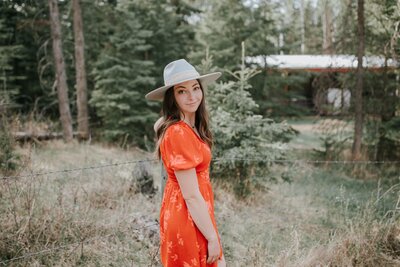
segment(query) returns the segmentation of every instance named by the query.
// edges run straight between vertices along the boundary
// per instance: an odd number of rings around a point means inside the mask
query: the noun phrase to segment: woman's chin
[[[199,106],[192,106],[194,107],[189,107],[184,111],[188,113],[193,113],[197,111],[198,107]]]

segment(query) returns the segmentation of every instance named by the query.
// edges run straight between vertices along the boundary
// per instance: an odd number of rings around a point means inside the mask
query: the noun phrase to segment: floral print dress
[[[208,207],[208,211],[217,232],[214,214],[214,200],[209,175],[209,169],[211,158],[211,152],[208,144],[199,137],[189,125],[182,121],[180,121],[168,127],[161,142],[160,147],[161,155],[168,177],[165,188],[160,213],[160,240],[161,260],[164,267],[217,267],[217,262],[210,264],[206,264],[207,256],[207,241],[195,224],[188,210],[176,177],[174,171],[196,168],[197,177],[200,191]],[[222,256],[222,247],[221,252],[220,256]]]

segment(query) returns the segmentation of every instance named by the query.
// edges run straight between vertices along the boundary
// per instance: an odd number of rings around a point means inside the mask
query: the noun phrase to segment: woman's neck
[[[181,114],[181,120],[185,121],[187,123],[193,127],[194,125],[195,127],[195,116],[196,114],[194,113],[190,113],[192,114]]]

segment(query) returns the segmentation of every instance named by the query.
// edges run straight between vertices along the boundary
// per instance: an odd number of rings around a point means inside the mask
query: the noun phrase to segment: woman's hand
[[[220,253],[220,246],[217,238],[213,238],[209,240],[208,241],[208,255],[207,264],[210,264],[214,262],[219,259]]]
[[[218,259],[218,265],[216,266],[221,267],[226,267],[226,264],[225,259],[223,254],[222,257],[219,261]]]

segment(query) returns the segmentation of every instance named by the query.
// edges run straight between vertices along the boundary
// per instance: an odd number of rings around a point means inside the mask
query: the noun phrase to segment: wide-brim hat
[[[215,72],[203,75],[201,75],[197,72],[195,68],[184,59],[179,59],[168,64],[164,69],[164,86],[157,88],[146,94],[146,99],[151,100],[158,100],[162,101],[167,90],[177,84],[188,81],[196,79],[200,82],[203,89],[209,84],[213,82],[219,78],[223,74],[220,72]]]

